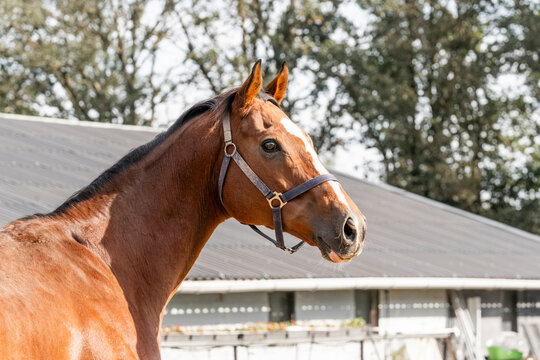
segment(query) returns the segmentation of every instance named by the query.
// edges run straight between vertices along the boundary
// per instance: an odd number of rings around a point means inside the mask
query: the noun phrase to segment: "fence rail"
[[[289,345],[299,343],[342,342],[353,342],[391,340],[398,340],[420,338],[447,339],[455,334],[455,329],[451,328],[439,332],[427,333],[410,333],[380,334],[370,333],[360,329],[351,329],[320,331],[283,331],[258,333],[244,332],[229,334],[180,334],[174,333],[163,336],[161,344],[162,347],[195,347],[200,346],[204,347],[212,345],[216,346],[255,345],[266,345],[270,346],[281,345]]]
[[[272,349],[291,347],[299,348],[323,346],[336,346],[341,347],[345,344],[357,344],[355,359],[375,359],[380,360],[387,359],[391,352],[387,348],[393,342],[402,342],[415,339],[431,340],[436,342],[441,359],[454,358],[450,340],[456,333],[455,329],[443,329],[437,332],[423,333],[397,333],[389,334],[374,333],[372,329],[354,328],[347,329],[302,331],[282,331],[253,333],[255,332],[186,334],[174,333],[163,336],[161,344],[163,350],[170,351],[203,351],[211,349],[226,348],[231,352],[226,358],[235,360],[253,358],[245,355],[246,349],[253,349],[248,351],[257,352],[255,349],[267,348]],[[256,354],[254,358],[260,358],[265,352]],[[301,359],[297,353],[295,358]],[[216,357],[222,359],[223,355]],[[175,359],[178,357],[171,357],[169,359]],[[325,356],[320,358],[329,358]]]

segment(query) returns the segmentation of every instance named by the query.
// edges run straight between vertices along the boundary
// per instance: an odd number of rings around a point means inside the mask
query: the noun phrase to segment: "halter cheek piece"
[[[224,151],[225,155],[223,159],[220,171],[218,185],[218,190],[221,202],[223,205],[223,188],[227,172],[231,159],[235,162],[242,171],[262,194],[267,200],[272,210],[275,233],[275,240],[265,234],[254,225],[249,225],[253,230],[271,242],[277,247],[291,254],[297,251],[304,243],[303,241],[290,248],[286,247],[284,243],[282,224],[281,208],[290,201],[320,184],[329,181],[337,181],[336,176],[329,174],[320,175],[305,182],[282,194],[271,190],[254,172],[243,158],[238,152],[235,144],[232,140],[232,136],[230,122],[230,116],[227,111],[223,119],[224,141],[225,139]]]

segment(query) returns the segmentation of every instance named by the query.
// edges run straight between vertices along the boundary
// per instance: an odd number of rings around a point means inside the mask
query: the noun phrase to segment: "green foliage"
[[[368,10],[375,19],[368,33],[370,47],[364,50],[359,44],[352,48],[343,48],[327,66],[333,68],[345,63],[347,71],[332,75],[340,78],[339,92],[347,99],[342,108],[361,124],[363,142],[378,149],[383,159],[385,181],[413,192],[538,233],[539,206],[538,153],[538,102],[526,94],[506,95],[496,91],[494,84],[508,65],[502,60],[506,57],[517,65],[518,73],[525,73],[533,93],[537,91],[538,81],[532,76],[538,63],[530,60],[538,58],[538,48],[530,44],[539,39],[538,24],[526,29],[538,15],[538,10],[520,4],[519,12],[511,3],[505,10],[490,1],[419,2],[401,1],[359,1],[360,6]],[[515,21],[524,21],[516,31],[513,26]],[[505,38],[490,34],[510,34]],[[503,9],[510,15],[500,16]],[[528,52],[521,51],[528,46]]]
[[[269,82],[278,71],[283,61],[287,61],[288,68],[292,70],[290,83],[294,87],[296,77],[302,75],[304,88],[299,91],[289,91],[283,104],[284,109],[293,116],[306,108],[321,112],[313,116],[322,122],[326,117],[341,125],[340,118],[329,116],[329,109],[319,109],[318,105],[321,97],[328,96],[329,79],[327,74],[320,71],[326,57],[343,46],[346,39],[338,40],[338,34],[347,34],[352,28],[350,21],[339,12],[341,1],[336,0],[323,2],[308,0],[281,2],[269,0],[232,0],[222,3],[222,9],[212,1],[192,1],[183,2],[178,12],[183,15],[179,19],[187,45],[187,64],[194,66],[200,84],[206,84],[214,94],[239,84],[249,73],[250,68],[257,58],[264,58],[264,83]],[[323,135],[315,138],[316,144],[328,150],[340,143],[341,139],[327,137]],[[326,125],[319,128],[334,133]]]
[[[506,12],[506,15],[497,20],[497,24],[500,30],[498,33],[500,40],[496,42],[493,50],[499,59],[501,67],[506,71],[520,73],[526,76],[525,81],[531,91],[531,95],[536,101],[536,107],[540,98],[540,3],[533,1],[513,0],[515,1],[505,1],[500,4]]]
[[[342,328],[357,328],[366,326],[366,322],[363,318],[359,317],[357,318],[355,318],[348,320],[342,322],[341,325]]]
[[[154,118],[156,105],[166,100],[179,84],[171,81],[170,74],[164,74],[158,80],[155,65],[158,50],[162,42],[169,34],[168,20],[174,9],[173,1],[149,2],[141,0],[115,2],[95,0],[53,1],[29,2],[22,0],[7,0],[0,5],[0,11],[3,15],[3,30],[0,37],[0,45],[7,55],[0,63],[4,65],[0,77],[12,76],[11,83],[15,83],[21,79],[28,79],[20,82],[23,89],[9,90],[9,85],[2,83],[2,89],[14,94],[2,99],[8,103],[2,106],[3,111],[39,112],[40,107],[45,106],[52,108],[56,116],[72,116],[82,120],[136,124],[149,124]],[[149,6],[157,7],[159,16],[157,23],[149,25],[142,20]],[[10,97],[25,103],[24,107],[10,105]],[[38,84],[39,88],[33,88],[33,84]]]

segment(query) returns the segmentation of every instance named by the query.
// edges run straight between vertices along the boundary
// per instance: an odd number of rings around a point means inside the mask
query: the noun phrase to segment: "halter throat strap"
[[[246,176],[267,200],[272,210],[275,235],[274,239],[265,234],[254,225],[249,225],[255,232],[271,242],[277,247],[291,254],[297,251],[304,243],[303,241],[290,248],[286,247],[284,242],[282,221],[281,208],[290,201],[326,181],[337,181],[337,178],[331,174],[326,174],[320,175],[305,182],[282,194],[271,190],[255,173],[237,150],[236,146],[232,139],[232,134],[231,129],[229,112],[226,112],[223,119],[224,145],[224,156],[221,167],[218,182],[218,187],[219,197],[223,206],[223,188],[230,163],[232,159]]]

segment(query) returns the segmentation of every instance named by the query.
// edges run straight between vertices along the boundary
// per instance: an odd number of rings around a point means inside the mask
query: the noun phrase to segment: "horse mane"
[[[80,202],[87,200],[93,196],[116,176],[124,170],[128,168],[142,159],[160,144],[185,125],[195,118],[211,110],[215,115],[219,115],[229,107],[236,93],[237,89],[233,89],[224,93],[197,103],[181,114],[179,118],[165,131],[157,135],[150,141],[129,151],[129,152],[113,165],[102,173],[88,185],[82,188],[76,192],[57,208],[49,214],[35,214],[38,216],[42,215],[51,216],[59,214],[65,211]]]
[[[35,214],[22,219],[26,219],[35,217],[59,215],[76,204],[89,199],[96,194],[117,175],[139,161],[160,144],[185,125],[192,120],[205,113],[211,111],[213,116],[220,118],[225,111],[230,111],[230,107],[238,88],[234,88],[223,93],[195,104],[183,113],[180,116],[168,129],[157,135],[150,141],[140,146],[133,149],[113,165],[102,173],[88,185],[82,188],[69,197],[66,201],[50,213],[46,214]],[[279,107],[277,101],[270,95],[264,92],[259,92],[258,97],[266,102],[268,101]]]

